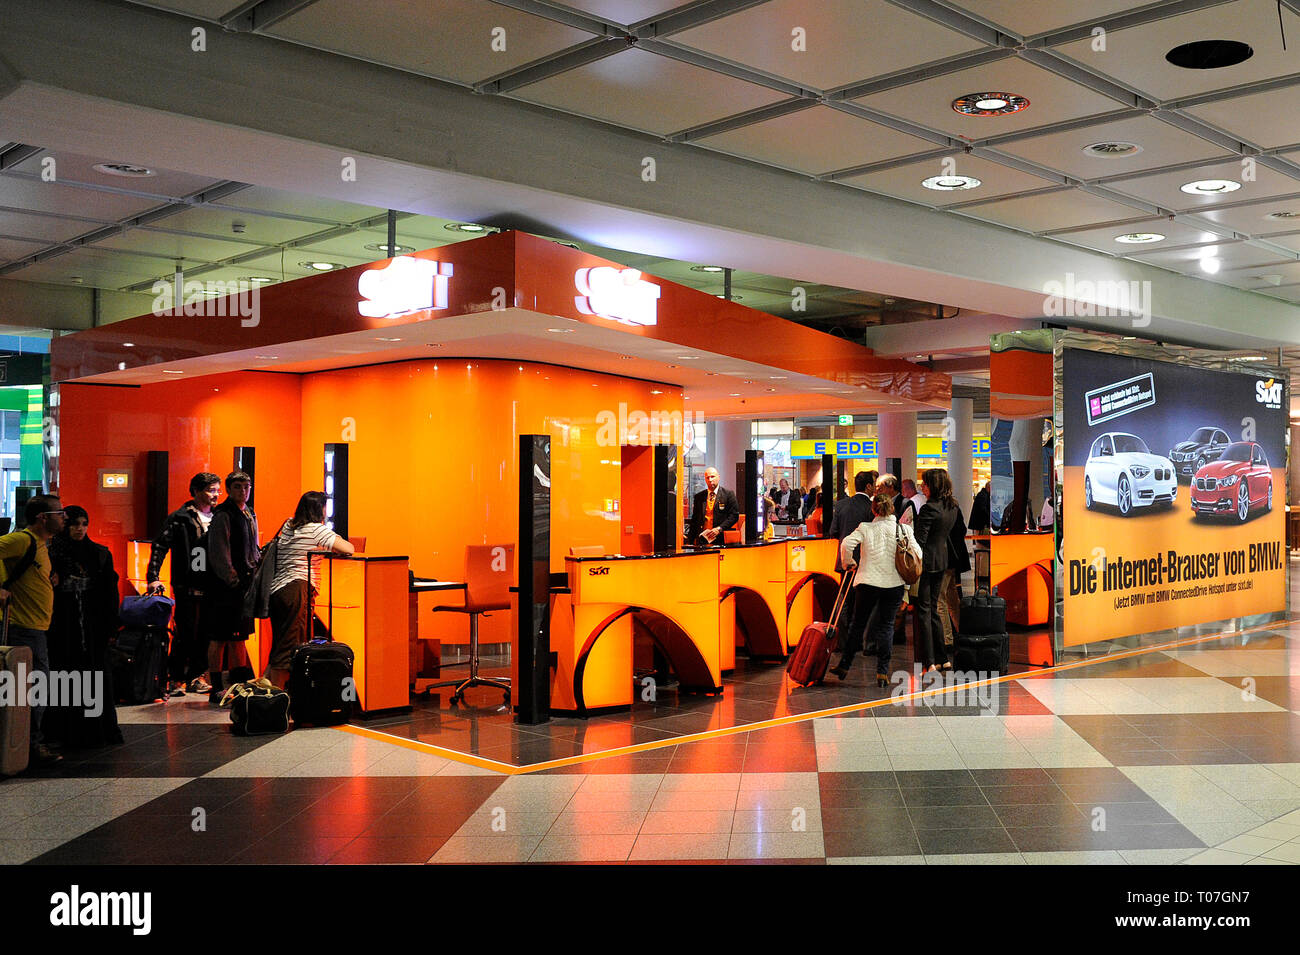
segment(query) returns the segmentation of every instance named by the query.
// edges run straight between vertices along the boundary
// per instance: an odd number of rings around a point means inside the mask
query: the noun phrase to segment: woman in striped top
[[[316,490],[301,495],[293,518],[284,524],[276,537],[277,549],[269,602],[272,643],[265,677],[282,689],[288,680],[293,653],[296,647],[310,640],[312,629],[310,614],[310,596],[316,589],[315,575],[308,556],[309,552],[326,550],[345,555],[354,554],[354,546],[324,524],[325,494]]]

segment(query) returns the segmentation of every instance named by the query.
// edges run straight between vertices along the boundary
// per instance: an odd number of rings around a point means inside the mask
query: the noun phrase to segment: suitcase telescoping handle
[[[837,629],[839,619],[851,589],[855,571],[844,571],[842,577],[840,588],[828,622],[828,634],[834,633]]]

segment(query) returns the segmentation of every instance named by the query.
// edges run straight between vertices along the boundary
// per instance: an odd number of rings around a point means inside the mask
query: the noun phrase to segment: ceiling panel
[[[1283,257],[1268,250],[1256,248],[1244,242],[1233,242],[1205,246],[1194,249],[1150,253],[1134,257],[1145,263],[1182,271],[1200,271],[1198,264],[1202,257],[1211,252],[1221,261],[1223,270],[1250,268],[1277,263]]]
[[[1278,286],[1300,282],[1300,261],[1285,262],[1224,273],[1220,273],[1224,280],[1236,286],[1253,288],[1267,292],[1271,291]]]
[[[955,168],[944,165],[944,160],[935,158],[838,180],[846,184],[897,197],[936,206],[943,206],[1001,195],[1015,194],[1054,185],[1051,181],[978,157],[960,153],[946,158],[955,160]],[[936,176],[953,174],[971,176],[981,181],[981,186],[971,189],[947,191],[932,190],[921,185],[924,180]]]
[[[1266,149],[1290,145],[1300,141],[1300,88],[1293,86],[1285,88],[1229,99],[1186,109],[1187,113],[1212,125],[1227,130],[1246,141]],[[1300,61],[1295,66],[1300,69]]]
[[[11,274],[21,280],[68,284],[73,276],[81,276],[84,286],[118,289],[174,272],[174,263],[169,259],[119,254],[92,249],[79,249],[32,265]]]
[[[691,5],[695,0],[562,0],[564,6],[623,25],[628,25],[647,20],[679,7]]]
[[[41,151],[14,165],[13,170],[40,177],[48,167],[44,161],[51,157],[54,161],[53,170],[57,181],[83,183],[112,188],[118,188],[165,197],[178,198],[204,190],[215,184],[211,178],[149,166],[153,174],[145,177],[124,177],[98,171],[93,166],[107,162],[102,159],[61,152]],[[141,165],[128,157],[118,161]]]
[[[934,149],[933,143],[825,106],[816,106],[701,140],[702,145],[808,174],[818,174]]]
[[[24,258],[40,251],[46,247],[44,243],[19,240],[0,236],[0,262],[6,263]]]
[[[149,5],[206,19],[217,20],[232,10],[244,5],[237,0],[149,0]]]
[[[213,206],[251,209],[270,215],[281,214],[287,216],[308,217],[329,224],[345,224],[387,213],[382,208],[257,186],[237,192],[215,202]],[[315,228],[309,223],[303,223],[303,229]]]
[[[1276,0],[1236,0],[1228,3],[1126,29],[1108,32],[1104,51],[1094,51],[1092,36],[1055,48],[1088,69],[1112,76],[1164,102],[1295,72],[1300,69],[1294,44],[1284,53],[1279,31],[1279,6]],[[1251,58],[1233,67],[1207,70],[1189,70],[1172,65],[1164,59],[1167,52],[1182,44],[1209,39],[1234,40],[1249,44],[1255,52]],[[1300,18],[1284,7],[1281,14],[1288,38],[1300,37]]]
[[[788,98],[782,93],[640,50],[631,49],[519,89],[512,94],[521,99],[660,135],[702,124]]]
[[[950,5],[967,11],[1005,28],[1010,32],[1026,37],[1037,35],[1086,21],[1093,22],[1137,5],[1133,0],[1090,0],[1086,5],[1086,14],[1078,0],[950,0]]]
[[[1173,221],[1166,218],[1152,218],[1120,225],[1065,233],[1052,237],[1060,240],[1111,254],[1129,256],[1144,249],[1154,250],[1158,248],[1218,241],[1218,236],[1208,233],[1192,224]],[[1151,233],[1165,235],[1165,240],[1149,244],[1127,244],[1116,242],[1115,237],[1133,233]]]
[[[143,253],[170,259],[180,258],[192,261],[214,262],[260,248],[260,243],[240,242],[173,234],[144,228],[135,228],[94,243],[93,248],[119,250],[134,253]]]
[[[1166,123],[1144,116],[1112,122],[1104,122],[1084,128],[1038,136],[999,145],[998,149],[1008,154],[1061,171],[1073,177],[1090,180],[1199,159],[1216,159],[1225,156],[1222,149]],[[1142,151],[1131,155],[1117,156],[1099,156],[1083,152],[1085,146],[1105,142],[1127,142],[1139,146]]]
[[[1140,212],[1126,205],[1073,190],[1064,190],[1056,193],[1003,200],[962,210],[964,214],[1030,232],[1043,232],[1088,224],[1130,219]]]
[[[1289,231],[1300,228],[1300,196],[1291,199],[1267,200],[1225,209],[1212,209],[1196,210],[1197,217],[1214,222],[1243,234],[1252,235]],[[1294,217],[1272,218],[1277,213],[1296,213]],[[1300,193],[1299,187],[1295,192]]]
[[[1300,181],[1255,163],[1253,181],[1244,180],[1243,163],[1240,159],[1186,169],[1107,183],[1107,188],[1157,204],[1166,209],[1199,211],[1203,208],[1228,203],[1245,202],[1266,197],[1300,193]],[[1215,179],[1239,182],[1241,187],[1235,191],[1210,194],[1189,194],[1181,191],[1181,185],[1194,181]]]
[[[769,0],[741,12],[671,36],[672,42],[824,91],[983,47],[981,43],[882,0],[821,0],[813,5],[802,0]],[[795,50],[794,30],[803,29],[806,49]]]
[[[22,238],[51,241],[55,242],[68,240],[101,227],[100,223],[87,221],[0,210],[0,234]]]
[[[140,214],[158,206],[161,202],[156,199],[145,199],[95,191],[57,182],[47,182],[0,175],[0,206],[21,209],[31,209],[108,222],[112,222]]]
[[[264,256],[241,263],[237,268],[244,275],[264,275],[279,279],[287,280],[321,273],[301,264],[305,262],[322,259],[346,267],[368,263],[374,261],[370,253],[360,256],[349,256],[334,252],[325,257],[308,249],[287,249],[282,252],[277,250]]]
[[[1270,236],[1266,238],[1266,242],[1284,247],[1293,251],[1300,252],[1300,232],[1293,232],[1289,234],[1276,236]]]
[[[854,101],[867,107],[969,140],[975,140],[1111,111],[1121,107],[1117,101],[1083,88],[1048,71],[1020,59],[1009,58],[860,98]],[[1026,97],[1031,105],[1016,113],[985,117],[965,115],[954,110],[951,104],[958,97],[977,92],[1007,92]]]
[[[318,0],[269,28],[266,33],[308,45],[466,84],[481,81],[592,38],[591,34],[498,4],[472,0],[385,0],[381,8],[352,0]],[[493,29],[504,29],[504,51],[493,51]]]
[[[230,210],[216,206],[204,206],[185,209],[158,221],[158,225],[165,229],[212,237],[236,236],[231,224],[238,222],[243,224],[244,232],[238,235],[240,241],[252,245],[270,245],[291,241],[305,235],[328,228],[327,224],[289,220],[262,214]]]

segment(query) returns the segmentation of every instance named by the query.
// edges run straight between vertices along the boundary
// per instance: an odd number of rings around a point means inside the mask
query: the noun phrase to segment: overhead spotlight
[[[1220,39],[1211,39],[1191,42],[1177,46],[1169,50],[1165,56],[1166,61],[1175,66],[1186,69],[1197,70],[1221,69],[1239,64],[1252,57],[1254,51],[1250,45],[1240,41]]]
[[[1185,193],[1196,195],[1213,195],[1231,193],[1241,188],[1241,183],[1236,181],[1223,179],[1209,179],[1190,182],[1181,186],[1180,190]]]
[[[982,181],[974,177],[964,176],[937,176],[928,178],[922,181],[922,185],[928,189],[940,191],[948,191],[967,190],[977,188],[982,185]]]
[[[1137,232],[1120,235],[1115,238],[1116,242],[1127,244],[1141,244],[1157,242],[1166,239],[1165,235],[1157,233],[1148,233]]]

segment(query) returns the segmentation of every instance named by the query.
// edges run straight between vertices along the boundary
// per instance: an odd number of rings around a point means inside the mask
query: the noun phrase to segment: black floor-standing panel
[[[520,435],[519,478],[518,613],[517,617],[518,675],[515,722],[527,725],[549,722],[550,682],[549,610],[550,573],[550,437],[546,435]]]

